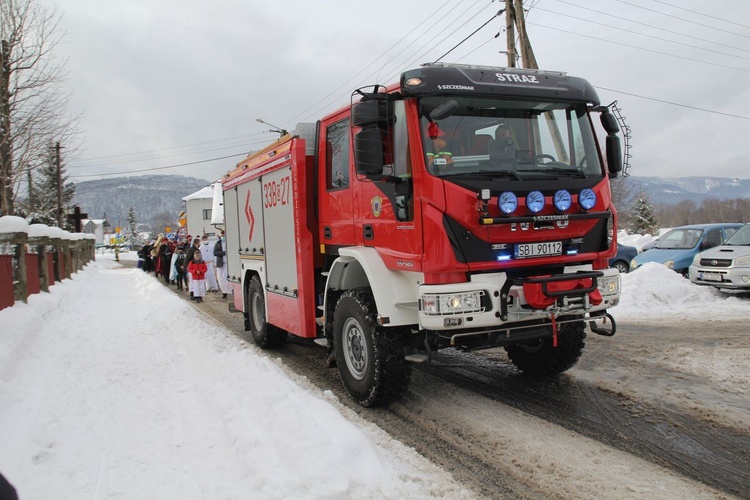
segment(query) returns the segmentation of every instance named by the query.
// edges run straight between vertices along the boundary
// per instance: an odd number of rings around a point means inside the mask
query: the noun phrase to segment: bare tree
[[[0,215],[14,214],[14,204],[23,180],[28,178],[28,173],[41,166],[48,155],[49,145],[59,141],[65,144],[70,155],[76,148],[78,117],[70,117],[67,112],[68,95],[62,92],[61,87],[66,75],[65,71],[66,61],[55,58],[54,52],[62,37],[59,29],[61,17],[56,10],[47,10],[36,4],[36,0],[1,0],[0,6]]]

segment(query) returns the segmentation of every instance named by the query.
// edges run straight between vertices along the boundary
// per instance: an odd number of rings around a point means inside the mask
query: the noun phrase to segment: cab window
[[[349,159],[350,147],[349,118],[347,118],[326,127],[326,169],[327,189],[331,190],[348,188],[349,184],[349,167],[350,163]]]

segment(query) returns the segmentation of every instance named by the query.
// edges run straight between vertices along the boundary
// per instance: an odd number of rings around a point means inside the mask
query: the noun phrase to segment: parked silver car
[[[689,277],[692,282],[701,285],[708,285],[725,289],[745,289],[750,290],[750,223],[741,228],[729,238],[720,246],[709,249],[697,254],[689,268]]]

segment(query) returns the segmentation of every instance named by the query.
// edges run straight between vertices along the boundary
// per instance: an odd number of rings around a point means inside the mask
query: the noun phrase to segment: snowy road
[[[555,381],[531,380],[518,374],[501,349],[464,354],[442,351],[434,365],[417,365],[407,398],[384,409],[364,409],[351,402],[341,385],[336,369],[323,369],[324,351],[313,344],[293,341],[282,350],[265,352],[322,389],[334,392],[342,403],[452,473],[461,482],[483,497],[581,497],[652,498],[718,498],[744,497],[750,489],[750,474],[745,466],[750,452],[750,407],[746,391],[750,380],[750,343],[742,321],[681,321],[675,316],[642,314],[650,321],[637,323],[626,311],[618,333],[613,339],[590,335],[583,358],[575,368]],[[210,301],[203,310],[242,336],[241,317]],[[691,286],[680,278],[674,286]],[[674,273],[661,278],[668,281]]]
[[[387,408],[366,409],[350,402],[334,369],[324,369],[322,349],[310,343],[292,342],[278,352],[263,352],[243,341],[242,318],[212,293],[202,305],[192,305],[149,275],[102,260],[27,305],[0,311],[0,471],[18,487],[23,498],[402,498],[727,498],[748,496],[750,481],[746,466],[750,445],[748,396],[750,347],[743,324],[667,320],[624,321],[615,338],[590,337],[580,365],[553,382],[529,381],[516,373],[499,350],[464,355],[443,352],[435,365],[417,367],[407,399]],[[729,304],[741,311],[743,302]]]

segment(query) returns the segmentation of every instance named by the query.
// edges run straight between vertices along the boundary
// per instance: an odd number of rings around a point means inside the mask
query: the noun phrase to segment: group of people
[[[167,239],[162,236],[148,244],[144,245],[139,252],[140,266],[145,272],[154,272],[157,277],[162,277],[166,283],[175,285],[178,291],[189,290],[191,300],[201,303],[207,292],[222,292],[222,298],[226,298],[231,291],[227,278],[225,233],[222,229],[219,239],[212,244],[206,234],[201,238],[193,238],[189,236],[185,242]]]

